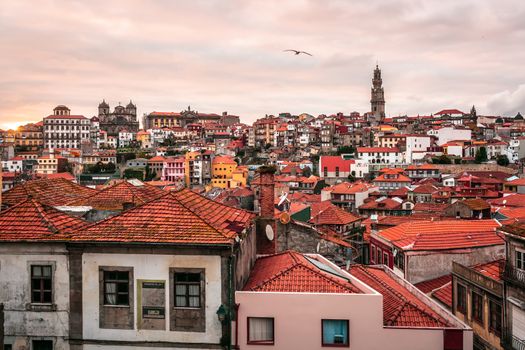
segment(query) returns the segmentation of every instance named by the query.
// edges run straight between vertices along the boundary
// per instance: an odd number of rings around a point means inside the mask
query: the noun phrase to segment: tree
[[[508,155],[498,155],[497,160],[497,164],[501,166],[508,166],[510,162],[507,156]]]
[[[144,171],[142,170],[130,168],[129,168],[125,170],[123,174],[123,178],[129,179],[133,179],[134,178],[143,181],[144,179]]]
[[[446,155],[444,154],[439,157],[431,159],[434,164],[452,164],[452,160]]]
[[[337,150],[337,155],[346,154],[353,154],[355,151],[354,147],[350,146],[339,146]]]
[[[310,177],[312,175],[312,171],[310,167],[306,166],[303,170],[303,176],[306,177]]]
[[[480,164],[485,162],[488,160],[486,148],[484,147],[480,147],[478,151],[476,153],[475,159],[475,163]]]

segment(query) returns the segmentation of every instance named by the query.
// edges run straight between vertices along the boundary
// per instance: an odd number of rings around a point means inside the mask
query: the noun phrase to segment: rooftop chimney
[[[254,180],[253,184],[258,186],[259,190],[259,217],[257,218],[256,231],[256,245],[257,254],[273,254],[277,252],[277,239],[276,222],[274,218],[274,192],[275,184],[274,179],[275,167],[271,166],[262,166],[257,170],[259,177]]]

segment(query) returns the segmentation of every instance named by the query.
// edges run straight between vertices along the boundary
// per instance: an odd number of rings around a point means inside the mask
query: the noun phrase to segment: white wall
[[[6,344],[13,344],[13,350],[20,346],[25,346],[29,349],[31,337],[38,339],[53,339],[56,350],[69,350],[69,344],[63,340],[68,337],[69,327],[69,277],[67,251],[63,245],[33,244],[1,244],[0,249],[0,302],[4,303],[5,311],[5,328]],[[54,266],[53,277],[53,302],[56,306],[56,311],[37,311],[27,310],[27,305],[31,305],[30,278],[30,264],[48,264]]]
[[[221,282],[227,276],[221,276],[221,264],[219,256],[164,255],[139,254],[106,254],[84,253],[83,258],[83,330],[85,339],[129,341],[155,341],[209,343],[219,343],[221,336],[221,325],[217,317],[216,312],[221,304]],[[169,307],[170,303],[169,296],[169,271],[171,267],[188,268],[205,268],[206,333],[192,332],[177,332],[169,330]],[[134,330],[112,329],[99,329],[99,266],[114,266],[133,267],[134,280]],[[137,279],[166,280],[166,330],[137,330]]]

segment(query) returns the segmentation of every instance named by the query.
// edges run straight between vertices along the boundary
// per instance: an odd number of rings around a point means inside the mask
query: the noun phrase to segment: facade
[[[503,343],[506,349],[521,349],[525,348],[525,231],[523,227],[523,223],[520,222],[506,226],[503,226],[501,230],[505,237],[506,255],[506,262],[503,274],[504,288],[504,305],[505,323],[504,327],[507,331],[503,335]]]
[[[51,174],[61,173],[66,171],[66,166],[68,162],[67,159],[61,156],[57,156],[53,154],[50,154],[46,156],[42,156],[37,159],[36,173],[44,175]]]
[[[90,139],[90,120],[84,116],[78,115],[71,115],[69,109],[65,106],[62,105],[55,107],[53,115],[44,118],[43,123],[44,147],[52,149],[57,148],[80,148],[83,141]]]
[[[127,130],[128,132],[135,133],[139,131],[139,123],[137,119],[137,110],[136,105],[133,104],[131,100],[125,107],[120,105],[120,104],[114,108],[113,112],[110,111],[110,106],[103,100],[98,107],[98,116],[100,128],[101,130],[106,131],[108,136],[118,137],[120,131]]]
[[[476,265],[470,267],[454,262],[452,268],[452,283],[451,287],[454,292],[452,297],[453,313],[460,319],[471,327],[474,331],[476,348],[489,350],[496,349],[503,349],[501,342],[501,337],[503,333],[503,284],[501,279],[504,263],[504,259],[494,261]]]
[[[15,139],[15,144],[26,148],[30,150],[36,150],[40,148],[44,145],[43,126],[41,122],[34,124],[28,124],[20,127],[16,130]]]
[[[443,220],[441,221],[416,221],[408,222],[377,232],[372,232],[370,239],[370,260],[372,264],[383,264],[388,266],[411,283],[417,283],[442,276],[450,272],[453,261],[469,266],[496,260],[504,257],[504,240],[495,232],[500,226],[496,220]]]
[[[184,184],[185,182],[185,158],[181,156],[182,157],[166,157],[163,164],[161,180],[164,181],[169,181]]]

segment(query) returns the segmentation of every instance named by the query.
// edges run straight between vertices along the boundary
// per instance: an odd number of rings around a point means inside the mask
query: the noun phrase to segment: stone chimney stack
[[[274,201],[274,194],[275,184],[274,179],[275,167],[267,166],[263,166],[258,169],[259,177],[254,181],[254,185],[258,186],[259,190],[259,194],[258,198],[259,204],[259,217],[257,218],[256,231],[256,238],[257,254],[273,254],[277,252],[277,232],[276,223],[274,217],[274,210],[275,206]]]

